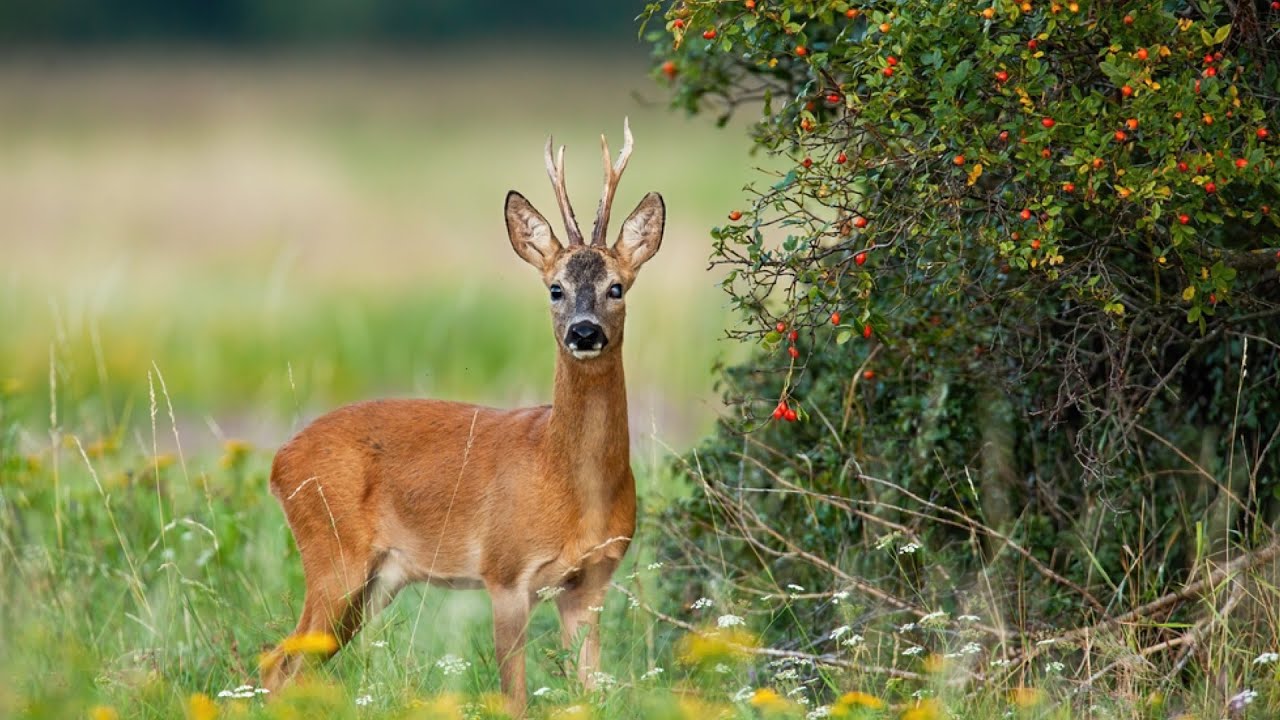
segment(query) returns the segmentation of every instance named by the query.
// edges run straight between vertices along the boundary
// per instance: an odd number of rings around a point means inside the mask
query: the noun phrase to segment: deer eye
[[[608,292],[610,297],[616,299],[620,299],[623,294],[623,289],[620,284],[614,283],[616,284],[611,285]]]
[[[563,288],[558,284],[552,284],[550,287],[550,296],[552,301],[560,301],[563,297]]]

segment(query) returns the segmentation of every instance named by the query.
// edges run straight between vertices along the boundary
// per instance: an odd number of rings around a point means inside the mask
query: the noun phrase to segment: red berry
[[[854,227],[860,229],[867,227],[868,223],[867,219],[861,216],[857,216],[853,221]]]
[[[964,155],[956,155],[953,159],[953,163],[957,166],[963,166],[966,161]]]
[[[802,160],[802,164],[806,169],[811,167],[813,163],[812,158],[806,157]]]
[[[1203,63],[1206,65],[1211,65],[1214,61],[1213,54],[1206,54],[1203,59]]]
[[[826,98],[828,102],[832,104],[836,104],[840,102],[840,95],[833,93],[829,93]]]
[[[1020,218],[1024,221],[1029,221],[1032,217],[1032,212],[1028,209],[1024,209],[1019,214]]]
[[[798,417],[797,413],[794,409],[788,408],[784,413],[784,417],[787,422],[793,422],[797,421]]]
[[[666,60],[661,67],[661,71],[669,80],[675,77],[677,73],[677,66],[672,60]]]
[[[798,330],[792,329],[788,335],[788,339],[791,343],[795,343],[798,339]]]
[[[1213,67],[1208,67],[1203,72],[1204,77],[1215,77],[1217,73],[1217,69]]]
[[[1038,41],[1033,38],[1028,41],[1027,45],[1028,49],[1032,50],[1036,50],[1038,46]]]
[[[1002,142],[1007,142],[1009,137],[1008,131],[1001,131],[998,136],[998,139]]]
[[[1215,305],[1218,301],[1216,295],[1216,293],[1210,293],[1209,298],[1210,303]]]
[[[786,331],[786,326],[785,322],[779,321],[775,327],[776,332],[780,334]]]
[[[672,23],[673,28],[684,28],[685,24],[684,20],[680,18],[676,18]]]
[[[1144,60],[1148,59],[1148,53],[1147,49],[1143,48],[1139,48],[1136,52],[1136,57],[1140,60]]]
[[[1216,192],[1216,184],[1210,180],[1204,187],[1205,192],[1211,194]]]
[[[1280,0],[1274,0],[1270,5],[1271,9],[1274,11],[1280,12]]]
[[[997,82],[1004,83],[1009,79],[1009,75],[1007,71],[1003,70],[999,70],[994,75]]]
[[[1127,140],[1127,136],[1125,132],[1121,130],[1117,130],[1114,134],[1115,140],[1118,142],[1124,142]]]
[[[846,17],[851,19],[855,18],[859,15],[859,11],[857,9],[851,8],[845,12]]]
[[[1247,160],[1243,158],[1240,158],[1235,161],[1235,165],[1238,169],[1242,169],[1246,168],[1249,164]]]
[[[1041,121],[1042,126],[1046,128],[1050,128],[1054,127],[1055,123],[1053,119],[1049,117],[1044,117]]]
[[[863,330],[863,337],[869,339],[872,335],[873,330],[871,324],[865,324]]]
[[[734,210],[729,213],[728,218],[732,221],[737,221],[742,218],[742,214],[739,210]]]
[[[863,378],[869,381],[875,379],[875,374],[874,370],[868,369],[863,372]]]
[[[1131,25],[1134,23],[1134,19],[1132,15],[1127,14],[1123,18],[1123,23],[1126,25]]]
[[[1189,216],[1185,214],[1180,214],[1178,217],[1180,224],[1185,225],[1189,224],[1190,220]]]
[[[843,164],[847,162],[847,157],[845,153],[841,151],[836,158],[835,162],[838,164]]]
[[[1256,129],[1256,137],[1261,140],[1267,138],[1270,132],[1264,127]]]
[[[839,325],[841,317],[839,312],[832,312],[830,320],[833,325]]]
[[[744,7],[748,10],[754,10],[756,6],[756,0],[744,0]]]
[[[716,38],[716,30],[714,28],[704,31],[703,35],[702,35],[704,39],[710,40]]]
[[[796,347],[793,345],[788,347],[788,352],[791,358],[795,359],[799,358],[800,353]]]
[[[786,410],[785,403],[780,403],[775,409],[772,414],[772,418],[775,420],[779,420],[783,418],[785,414]]]
[[[1177,167],[1180,172],[1185,172],[1189,171],[1189,167],[1187,163],[1181,161],[1177,163]]]
[[[897,66],[898,62],[897,58],[893,56],[888,56],[886,59],[887,64],[890,66]]]
[[[1123,97],[1127,98],[1132,96],[1134,91],[1131,86],[1126,84],[1121,89],[1121,93]]]
[[[1270,213],[1270,206],[1266,205],[1263,205],[1259,207],[1262,214],[1266,215]]]
[[[808,51],[805,46],[801,45],[796,47],[795,50],[796,55],[802,57],[807,55]]]
[[[855,263],[859,266],[864,265],[867,259],[867,256],[866,252],[860,252],[855,255]]]
[[[1070,193],[1074,192],[1075,188],[1074,184],[1070,182],[1067,182],[1063,184],[1062,188],[1066,193]]]
[[[885,77],[890,77],[894,74],[894,70],[892,66],[883,68],[885,69],[882,72]]]
[[[1030,247],[1034,250],[1038,250],[1041,246],[1041,241],[1038,239],[1033,239],[1031,243],[1030,242]]]

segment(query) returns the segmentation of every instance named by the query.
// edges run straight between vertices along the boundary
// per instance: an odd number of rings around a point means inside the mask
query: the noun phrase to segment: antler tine
[[[545,149],[545,161],[547,172],[552,184],[562,216],[570,245],[584,245],[584,240],[575,218],[574,212],[568,197],[565,181],[564,154],[565,148],[561,146],[558,153],[558,163],[552,156],[553,138],[549,135]]]
[[[605,174],[605,183],[594,226],[592,244],[598,246],[605,246],[606,237],[611,207],[617,186],[626,167],[633,148],[633,138],[629,125],[629,119],[624,117],[624,144],[615,163],[610,164],[610,152],[606,137],[601,135],[603,161]]]

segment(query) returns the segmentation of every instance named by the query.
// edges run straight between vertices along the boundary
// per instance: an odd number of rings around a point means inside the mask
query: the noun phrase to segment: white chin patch
[[[583,360],[596,358],[601,354],[601,350],[575,350],[570,351],[575,359]]]

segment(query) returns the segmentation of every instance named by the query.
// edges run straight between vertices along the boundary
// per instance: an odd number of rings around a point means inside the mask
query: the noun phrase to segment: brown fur
[[[607,293],[614,282],[629,289],[638,269],[659,247],[665,213],[660,197],[649,194],[627,221],[614,248],[559,244],[544,218],[516,193],[507,198],[507,224],[515,252],[541,270],[546,285],[562,285],[566,300],[553,303],[553,327],[559,348],[553,402],[550,406],[505,410],[434,400],[385,400],[350,405],[319,418],[279,449],[272,468],[271,489],[281,504],[300,550],[306,581],[304,605],[295,633],[326,632],[344,643],[406,583],[425,581],[450,587],[487,589],[493,602],[496,646],[503,689],[514,713],[522,713],[525,700],[524,661],[525,625],[540,588],[563,588],[557,599],[567,647],[586,629],[579,656],[578,673],[585,683],[599,663],[599,634],[593,607],[602,605],[607,584],[634,533],[636,498],[630,463],[626,396],[621,351],[625,304]],[[569,324],[581,318],[572,299],[593,292],[594,318],[610,341],[595,358],[577,359],[563,341]],[[263,661],[263,686],[275,691],[299,670],[301,659],[277,646]],[[576,253],[599,253],[590,284],[567,270]]]

